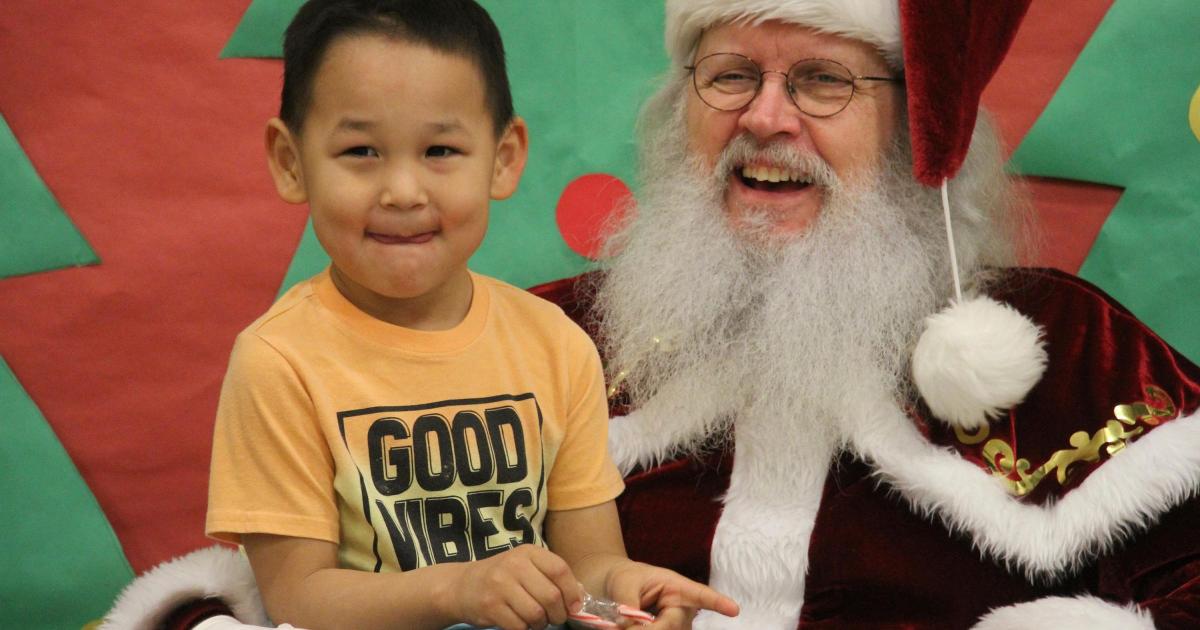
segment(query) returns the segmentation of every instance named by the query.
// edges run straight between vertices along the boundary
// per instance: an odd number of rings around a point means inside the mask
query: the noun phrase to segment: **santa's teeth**
[[[742,167],[741,174],[744,178],[760,182],[769,182],[773,183],[784,182],[793,182],[805,184],[810,184],[811,182],[803,173],[793,170],[759,166],[747,165]]]

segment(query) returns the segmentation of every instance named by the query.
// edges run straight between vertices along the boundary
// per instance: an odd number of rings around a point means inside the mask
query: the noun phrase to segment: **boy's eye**
[[[344,154],[356,157],[371,158],[378,157],[378,153],[376,149],[368,146],[355,146],[344,151]]]
[[[436,145],[427,149],[426,156],[436,158],[447,157],[458,154],[459,151],[451,147],[440,145]]]

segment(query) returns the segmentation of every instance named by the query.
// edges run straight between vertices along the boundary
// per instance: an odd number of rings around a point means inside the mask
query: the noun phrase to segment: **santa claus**
[[[696,627],[789,628],[906,627],[1200,627],[1200,506],[1194,497],[1200,484],[1200,372],[1095,287],[1054,271],[1015,268],[1025,209],[1005,175],[997,137],[978,113],[978,94],[1003,54],[1027,3],[675,0],[667,2],[667,45],[677,68],[643,113],[642,189],[636,212],[612,242],[616,255],[600,278],[594,307],[609,365],[630,411],[612,422],[610,447],[630,476],[621,514],[631,552],[650,562],[682,568],[740,601],[738,619],[700,616]]]
[[[595,331],[609,365],[615,408],[609,447],[629,477],[620,505],[630,556],[705,580],[742,604],[737,619],[700,615],[699,628],[1200,628],[1200,371],[1097,288],[1057,271],[1017,268],[1027,210],[1005,174],[1000,142],[978,109],[979,94],[1006,49],[1027,2],[929,2],[881,0],[668,0],[666,38],[673,69],[641,117],[642,178],[637,206],[610,241],[612,256],[603,271],[538,288]],[[128,591],[109,620],[211,616],[236,604],[243,622],[261,620],[251,584],[210,577],[237,574],[228,556],[213,551],[157,570],[171,597]]]

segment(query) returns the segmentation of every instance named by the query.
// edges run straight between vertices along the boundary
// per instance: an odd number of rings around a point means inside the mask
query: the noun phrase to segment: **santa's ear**
[[[303,203],[307,201],[307,196],[299,150],[299,139],[280,118],[272,118],[267,124],[265,137],[269,168],[278,193],[283,200],[292,203]]]

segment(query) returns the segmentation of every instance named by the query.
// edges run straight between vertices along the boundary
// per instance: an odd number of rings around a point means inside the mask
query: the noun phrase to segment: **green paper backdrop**
[[[1200,86],[1200,3],[1193,0],[1118,0],[1111,8],[1050,103],[1012,157],[1013,166],[1020,173],[1103,183],[1126,189],[1104,225],[1079,273],[1104,289],[1194,362],[1200,360],[1200,231],[1200,139],[1189,125],[1189,108]]]

